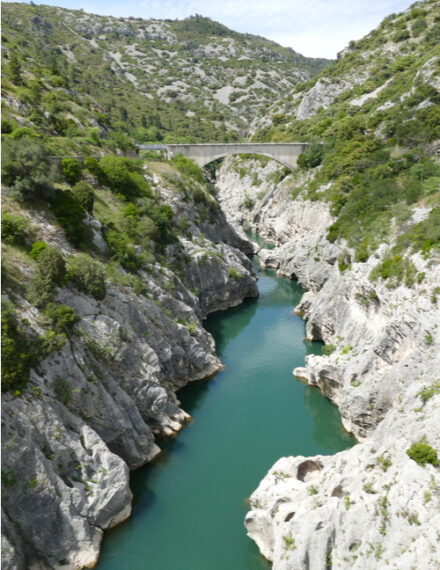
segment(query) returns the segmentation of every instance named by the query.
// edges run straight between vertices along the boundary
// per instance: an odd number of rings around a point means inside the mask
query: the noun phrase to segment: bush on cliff
[[[306,151],[299,156],[297,163],[299,167],[305,169],[309,169],[317,166],[321,163],[323,155],[323,145],[319,144],[311,144],[306,150]]]
[[[72,185],[80,181],[82,174],[82,170],[81,166],[77,160],[73,158],[66,157],[61,160],[61,166],[62,172],[67,182]]]
[[[43,313],[48,319],[56,330],[67,331],[65,330],[70,330],[73,326],[79,319],[75,312],[71,307],[64,305],[59,305],[55,303],[48,303],[44,309]]]
[[[417,463],[421,465],[425,465],[427,463],[437,466],[439,463],[437,454],[436,450],[429,445],[422,441],[413,443],[407,451],[407,455]]]
[[[1,228],[1,238],[6,244],[20,245],[24,245],[27,235],[27,229],[29,225],[29,219],[27,218],[10,213],[2,213]]]
[[[122,157],[108,155],[99,160],[99,169],[98,174],[100,182],[108,187],[114,192],[129,200],[144,196],[148,197],[152,197],[151,189],[148,183],[141,174],[140,162],[138,160]]]
[[[93,211],[94,199],[94,195],[93,188],[87,182],[83,181],[78,181],[72,188],[72,193],[77,200],[84,209],[86,211],[90,213]]]
[[[8,302],[2,301],[1,330],[2,374],[1,383],[2,391],[13,390],[22,390],[28,381],[30,368],[38,362],[36,345],[24,334],[22,327],[12,305]]]
[[[187,158],[180,154],[178,154],[172,158],[172,162],[178,170],[182,175],[191,177],[201,183],[204,183],[204,179],[203,174],[199,166],[191,159]]]
[[[52,194],[55,177],[54,171],[49,160],[49,153],[42,143],[33,139],[24,138],[19,140],[12,140],[10,139],[2,143],[2,173],[3,183],[11,188],[15,196],[19,199],[30,201],[41,199],[46,199]]]
[[[37,267],[29,282],[27,290],[27,294],[29,301],[39,307],[43,306],[52,299],[52,293],[55,286],[62,284],[66,273],[66,266],[63,258],[56,248],[50,247],[42,248],[37,258]]]
[[[106,295],[105,274],[101,265],[86,254],[81,254],[73,257],[69,260],[67,276],[78,289],[98,300],[104,299]]]
[[[52,205],[53,211],[59,223],[63,229],[67,238],[73,245],[78,246],[86,239],[86,228],[83,223],[86,214],[85,210],[72,191],[69,190],[63,191],[57,189],[54,194]]]

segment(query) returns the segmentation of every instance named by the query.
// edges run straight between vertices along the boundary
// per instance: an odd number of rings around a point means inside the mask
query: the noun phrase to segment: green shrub
[[[416,269],[413,263],[407,258],[397,255],[388,254],[370,273],[370,279],[375,281],[379,278],[387,282],[387,286],[390,288],[396,288],[403,280],[405,285],[409,287],[414,284],[416,276]]]
[[[237,280],[243,277],[243,275],[237,271],[234,267],[230,267],[229,270],[229,275],[232,279]]]
[[[87,294],[92,295],[95,299],[100,300],[104,299],[106,294],[105,275],[104,270],[101,265],[85,254],[80,254],[70,259],[68,269],[68,277],[77,288]]]
[[[351,256],[349,252],[345,250],[339,254],[337,259],[338,267],[338,268],[341,273],[345,271],[346,270],[351,268]]]
[[[313,168],[317,166],[321,163],[323,155],[323,145],[319,144],[310,144],[307,148],[298,158],[297,163],[298,167],[305,169]]]
[[[12,51],[11,54],[8,69],[12,83],[16,85],[21,85],[23,82],[21,74],[22,70],[21,62],[19,60],[15,52]]]
[[[9,302],[2,301],[1,328],[2,375],[1,380],[2,391],[11,390],[22,390],[28,381],[30,369],[38,363],[38,348],[36,343],[31,341],[24,333],[16,314],[12,306]]]
[[[11,119],[7,119],[2,117],[1,120],[1,133],[4,134],[10,134],[18,125],[15,121]]]
[[[42,307],[47,303],[52,300],[53,296],[52,292],[54,287],[52,283],[37,269],[30,279],[26,290],[26,294],[28,301],[38,307]]]
[[[199,182],[204,184],[204,179],[202,171],[198,165],[191,159],[187,158],[180,154],[179,154],[172,157],[171,161],[175,166],[180,173],[186,176],[192,177]]]
[[[418,395],[420,396],[424,404],[431,398],[436,394],[440,393],[440,380],[437,380],[432,384],[424,389],[420,391]]]
[[[46,199],[51,196],[53,189],[54,173],[49,160],[49,153],[42,143],[35,140],[25,138],[20,140],[9,140],[2,144],[2,171],[3,183],[10,187],[16,193],[17,197],[26,200]]]
[[[66,271],[66,267],[64,259],[57,249],[53,247],[47,247],[40,252],[37,261],[39,271],[43,272],[46,277],[52,283],[56,285],[60,285],[64,279]]]
[[[38,138],[39,134],[34,130],[28,127],[16,127],[12,132],[10,136],[13,140],[19,139],[23,139],[27,137],[30,138]]]
[[[435,466],[439,464],[436,450],[429,445],[423,442],[424,441],[420,441],[412,444],[410,448],[407,451],[407,455],[417,463],[424,466],[427,462]]]
[[[31,248],[29,252],[29,255],[32,259],[37,260],[42,251],[46,249],[48,247],[46,243],[43,241],[38,241],[33,243]]]
[[[108,225],[103,233],[104,239],[115,259],[117,259],[122,266],[130,271],[136,271],[142,267],[143,260],[142,256],[138,254],[133,244],[127,235],[120,230],[117,226],[117,224],[112,223]]]
[[[85,157],[83,163],[83,168],[88,170],[91,174],[97,177],[97,178],[102,177],[103,174],[100,166],[96,158],[92,157]]]
[[[81,166],[78,161],[74,158],[67,158],[69,157],[61,159],[61,169],[64,176],[67,182],[72,185],[80,181],[82,174],[82,170]]]
[[[242,205],[247,209],[252,209],[255,204],[255,200],[251,199],[247,194],[243,200]]]
[[[404,29],[405,30],[400,30],[397,32],[392,36],[392,40],[396,43],[410,38],[410,34],[408,30]]]
[[[56,396],[59,401],[65,405],[69,402],[72,396],[72,391],[70,381],[57,377],[54,383],[54,391]]]
[[[78,200],[70,190],[64,191],[57,189],[54,194],[52,206],[53,211],[59,223],[63,229],[67,238],[73,245],[78,246],[86,239],[86,228],[83,223],[85,216],[85,210]]]
[[[2,214],[1,227],[1,237],[4,242],[8,244],[20,245],[24,245],[26,237],[26,231],[29,225],[29,219],[10,213]]]
[[[66,339],[65,333],[50,329],[45,331],[39,340],[40,350],[42,356],[46,356],[50,354],[54,351],[61,349],[65,343]]]
[[[437,250],[440,246],[440,207],[434,207],[426,218],[414,226],[407,232],[398,237],[395,251],[399,252],[409,247],[414,251],[420,250],[425,255],[429,254],[430,250],[436,248]]]
[[[78,181],[72,188],[72,193],[81,205],[86,211],[91,213],[93,211],[94,199],[94,192],[92,187],[87,182],[83,181]]]
[[[58,250],[52,247],[46,247],[41,250],[37,258],[37,267],[29,282],[27,289],[27,294],[29,301],[39,307],[44,305],[51,300],[54,287],[61,284],[64,280],[66,272],[66,268],[64,260]]]
[[[15,469],[11,469],[7,471],[1,471],[1,479],[2,485],[6,488],[13,486],[17,483],[16,471]]]
[[[65,331],[71,329],[76,322],[78,322],[79,318],[71,307],[64,305],[60,305],[53,303],[48,303],[44,309],[43,313],[51,322],[51,323],[56,330],[63,330]]]
[[[136,160],[123,157],[118,157],[111,155],[107,155],[100,160],[99,165],[100,171],[99,178],[100,182],[108,186],[111,190],[127,199],[131,200],[137,197],[152,197],[151,189],[148,183],[143,177],[140,172],[140,163]]]
[[[328,356],[332,354],[336,349],[336,347],[332,344],[328,344],[330,345],[326,345],[322,346],[322,354],[326,356]]]

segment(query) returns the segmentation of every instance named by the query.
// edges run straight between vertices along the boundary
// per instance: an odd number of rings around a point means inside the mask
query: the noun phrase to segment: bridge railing
[[[166,151],[167,149],[167,145],[159,144],[139,144],[141,145],[136,145],[137,150],[143,150],[150,151],[157,150]]]

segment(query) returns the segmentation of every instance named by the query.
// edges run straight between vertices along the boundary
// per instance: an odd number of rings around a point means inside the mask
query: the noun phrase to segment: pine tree
[[[9,70],[11,77],[12,82],[16,85],[21,85],[23,81],[22,82],[21,71],[21,65],[15,53],[12,53],[11,56],[9,66]]]

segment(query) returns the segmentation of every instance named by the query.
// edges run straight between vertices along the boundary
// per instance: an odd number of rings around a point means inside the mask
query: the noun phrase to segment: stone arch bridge
[[[190,144],[168,144],[166,145],[154,144],[137,145],[137,150],[161,150],[167,152],[167,158],[170,159],[174,156],[180,154],[193,160],[198,166],[202,167],[215,160],[226,156],[238,154],[258,154],[266,156],[282,164],[291,170],[296,169],[298,156],[305,151],[309,143],[303,143],[293,142],[291,143],[212,143]]]

